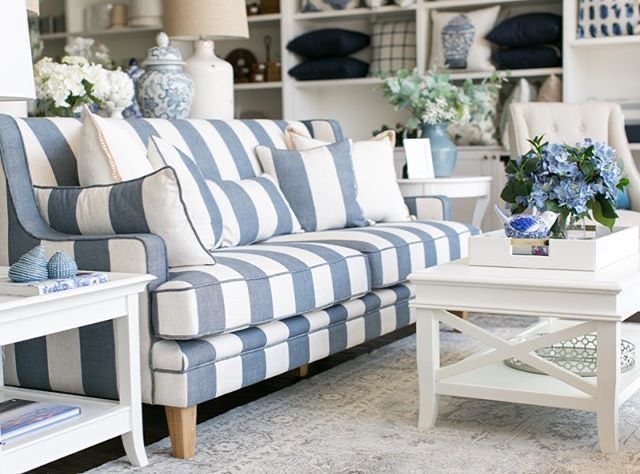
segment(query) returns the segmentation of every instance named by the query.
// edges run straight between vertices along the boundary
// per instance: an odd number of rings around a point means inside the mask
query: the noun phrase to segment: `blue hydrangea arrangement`
[[[513,214],[520,214],[532,208],[542,211],[551,211],[560,215],[554,226],[563,226],[570,216],[579,219],[589,217],[609,228],[613,228],[617,216],[615,202],[618,191],[622,191],[629,182],[628,178],[622,176],[622,168],[616,160],[615,150],[604,143],[595,143],[589,138],[574,146],[544,142],[544,137],[540,136],[528,141],[532,147],[530,151],[516,160],[510,160],[506,167],[507,182],[500,196]],[[564,234],[562,229],[557,234]]]

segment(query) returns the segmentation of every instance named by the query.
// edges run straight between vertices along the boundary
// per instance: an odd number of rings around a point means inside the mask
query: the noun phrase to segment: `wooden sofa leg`
[[[196,428],[197,406],[185,408],[167,407],[165,408],[171,443],[173,456],[182,459],[190,459],[195,455],[196,449]]]
[[[304,378],[308,377],[309,373],[309,364],[304,364],[297,369],[296,374],[299,378]]]

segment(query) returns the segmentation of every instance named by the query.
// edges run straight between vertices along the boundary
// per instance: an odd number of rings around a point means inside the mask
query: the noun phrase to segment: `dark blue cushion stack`
[[[562,63],[561,45],[562,41],[562,16],[549,13],[529,13],[510,18],[500,23],[486,36],[487,40],[501,47],[493,53],[492,58],[498,69],[521,69],[559,67]]]
[[[368,76],[369,63],[348,56],[370,46],[370,36],[359,32],[335,28],[312,31],[301,35],[290,41],[287,46],[288,50],[304,58],[302,62],[289,70],[289,74],[297,80],[316,80],[357,78]]]

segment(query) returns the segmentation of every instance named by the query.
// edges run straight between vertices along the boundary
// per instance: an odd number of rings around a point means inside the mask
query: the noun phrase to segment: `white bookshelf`
[[[282,82],[236,84],[237,115],[254,113],[272,118],[307,118],[330,117],[339,119],[348,135],[364,139],[383,124],[394,125],[407,119],[406,114],[395,112],[384,100],[379,89],[381,79],[374,77],[338,80],[312,81],[297,81],[289,76],[287,71],[300,62],[300,58],[286,50],[286,44],[301,33],[321,28],[336,27],[371,33],[372,22],[380,19],[403,18],[416,20],[417,40],[416,64],[421,72],[425,72],[428,65],[431,11],[438,9],[474,9],[498,4],[503,6],[502,18],[530,10],[561,11],[562,0],[419,0],[408,9],[392,5],[374,9],[364,7],[353,9],[303,13],[299,11],[300,0],[280,0],[282,13],[249,16],[250,39],[216,42],[216,51],[222,58],[235,48],[247,48],[261,61],[266,59],[264,37],[268,35],[272,38],[271,54],[272,60],[280,60],[282,64]],[[93,37],[109,46],[116,61],[122,64],[131,57],[143,59],[148,48],[154,45],[157,28],[127,28],[90,32],[84,31],[83,9],[102,0],[51,0],[45,10],[53,8],[67,12],[67,32],[42,35],[46,45],[45,55],[62,55],[65,42],[72,36]],[[512,70],[511,77],[543,78],[551,74],[563,74],[563,68]],[[491,71],[451,71],[450,75],[454,81],[481,80],[491,76]],[[368,48],[354,56],[369,63],[371,54]],[[191,54],[191,44],[180,42],[179,47],[185,57]]]

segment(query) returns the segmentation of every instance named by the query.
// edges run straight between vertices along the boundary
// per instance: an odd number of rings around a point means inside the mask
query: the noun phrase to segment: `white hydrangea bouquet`
[[[47,116],[78,116],[82,105],[95,106],[101,108],[113,116],[119,116],[122,110],[131,104],[134,94],[134,87],[133,83],[127,74],[119,69],[111,71],[98,64],[89,62],[86,58],[79,56],[64,56],[59,64],[48,57],[39,60],[34,67],[34,73],[39,114]]]

